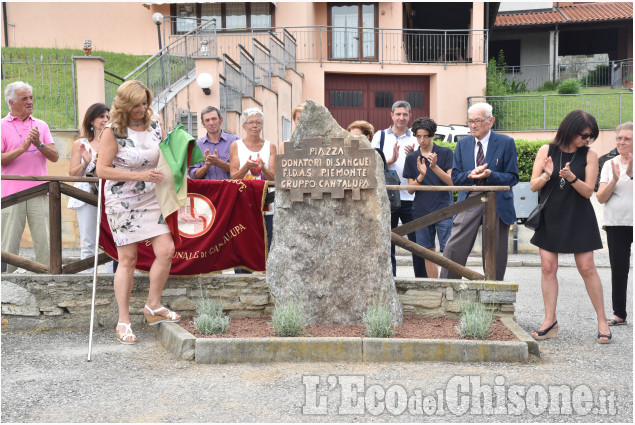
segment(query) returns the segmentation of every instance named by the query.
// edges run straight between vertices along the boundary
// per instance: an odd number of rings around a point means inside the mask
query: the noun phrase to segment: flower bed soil
[[[458,319],[448,317],[434,318],[419,316],[404,316],[403,325],[397,327],[395,338],[424,339],[461,339],[457,333],[455,327],[458,323]],[[181,320],[178,324],[197,338],[244,338],[277,337],[272,327],[270,318],[232,318],[227,333],[220,335],[203,335],[196,330],[192,318],[188,317]],[[304,336],[319,337],[366,337],[364,327],[353,325],[317,325],[308,327]],[[491,335],[484,340],[490,341],[519,341],[514,334],[496,318],[493,325]]]

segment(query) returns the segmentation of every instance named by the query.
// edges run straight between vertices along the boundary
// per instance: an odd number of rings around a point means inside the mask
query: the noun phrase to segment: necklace
[[[132,122],[128,125],[132,126],[135,126],[144,124],[144,121],[139,121],[141,122]]]
[[[24,140],[24,137],[17,128],[13,120],[11,120],[13,127],[18,135],[20,139],[20,144],[22,144]],[[36,149],[30,149],[32,150],[27,150],[27,152],[34,152],[39,151]],[[31,129],[33,129],[33,120],[31,120]]]
[[[566,185],[566,179],[565,181],[564,177],[561,177],[559,187],[561,188],[559,189],[564,189],[565,183]],[[562,170],[562,157],[564,153],[561,149],[561,153],[559,163],[560,170]],[[570,166],[574,160],[577,153],[577,150],[576,150],[573,155],[572,159],[569,162]]]

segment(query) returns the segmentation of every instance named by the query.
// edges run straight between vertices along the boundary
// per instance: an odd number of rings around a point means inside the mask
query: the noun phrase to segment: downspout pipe
[[[552,81],[555,86],[556,83],[556,78],[557,72],[556,74],[557,62],[557,49],[558,27],[558,23],[556,23],[554,32],[553,37],[553,66],[552,77]]]
[[[557,65],[557,46],[559,34],[558,24],[556,21],[555,26],[553,40],[553,63],[552,82],[556,85],[556,79],[557,71],[556,73]],[[570,20],[559,7],[559,2],[555,2],[555,9],[562,15],[566,22],[569,22]]]
[[[8,36],[8,26],[7,9],[6,2],[2,2],[3,14],[3,27],[4,31],[5,47],[9,47]]]

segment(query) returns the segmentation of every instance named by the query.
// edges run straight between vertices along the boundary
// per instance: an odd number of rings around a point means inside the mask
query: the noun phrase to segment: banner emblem
[[[212,202],[206,197],[200,194],[188,193],[188,195],[185,206],[179,209],[178,214],[178,222],[179,234],[184,237],[193,238],[201,236],[208,232],[211,228],[216,217],[216,210]]]

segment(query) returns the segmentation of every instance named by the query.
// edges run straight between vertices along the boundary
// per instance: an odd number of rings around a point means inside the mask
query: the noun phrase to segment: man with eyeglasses
[[[468,123],[471,135],[459,140],[455,149],[453,162],[452,181],[455,186],[474,186],[474,190],[469,192],[465,191],[460,192],[458,202],[464,200],[469,196],[477,196],[482,192],[477,188],[482,185],[495,186],[514,186],[519,181],[515,141],[507,136],[491,131],[495,119],[492,115],[492,106],[486,103],[476,103],[468,109]],[[482,225],[485,230],[485,204],[460,213],[454,218],[452,230],[444,251],[444,257],[464,266],[475,242],[478,231]],[[513,191],[496,191],[496,211],[497,215],[496,232],[496,280],[503,280],[506,270],[509,226],[517,220],[513,203]],[[450,279],[460,279],[460,276],[443,268],[439,277]],[[484,265],[485,252],[483,248],[482,256]]]
[[[201,111],[201,119],[202,127],[206,129],[206,135],[197,140],[197,144],[203,153],[206,161],[191,165],[189,171],[190,178],[195,179],[220,180],[230,179],[230,166],[229,162],[230,156],[230,146],[234,141],[240,139],[237,135],[224,132],[222,128],[223,119],[218,108],[212,106],[208,106]]]
[[[411,112],[411,106],[407,101],[399,100],[392,105],[391,117],[393,125],[386,129],[375,133],[372,143],[373,148],[380,148],[383,152],[389,169],[396,171],[402,185],[408,185],[408,180],[403,175],[405,160],[406,156],[414,151],[416,139],[408,128]],[[412,220],[412,213],[414,194],[410,194],[407,190],[400,190],[401,208],[391,213],[391,228],[397,227],[400,220],[404,225]],[[425,266],[425,260],[417,255],[412,254],[415,277],[427,277]],[[396,276],[396,268],[395,245],[391,243],[391,257],[393,276]],[[416,243],[416,237],[414,232],[408,234],[408,239]]]
[[[49,127],[44,121],[32,117],[33,107],[32,87],[20,80],[5,86],[5,99],[10,108],[10,113],[0,122],[1,140],[1,162],[3,175],[15,175],[48,176],[47,161],[57,162],[59,158]],[[49,266],[50,262],[49,211],[48,194],[43,194],[6,208],[2,209],[2,235],[1,244],[3,250],[13,254],[19,254],[20,244],[27,218],[34,247],[36,262]],[[45,182],[8,180],[3,180],[1,187],[1,198],[43,184]],[[7,265],[6,271],[12,273],[17,269],[14,265]]]

